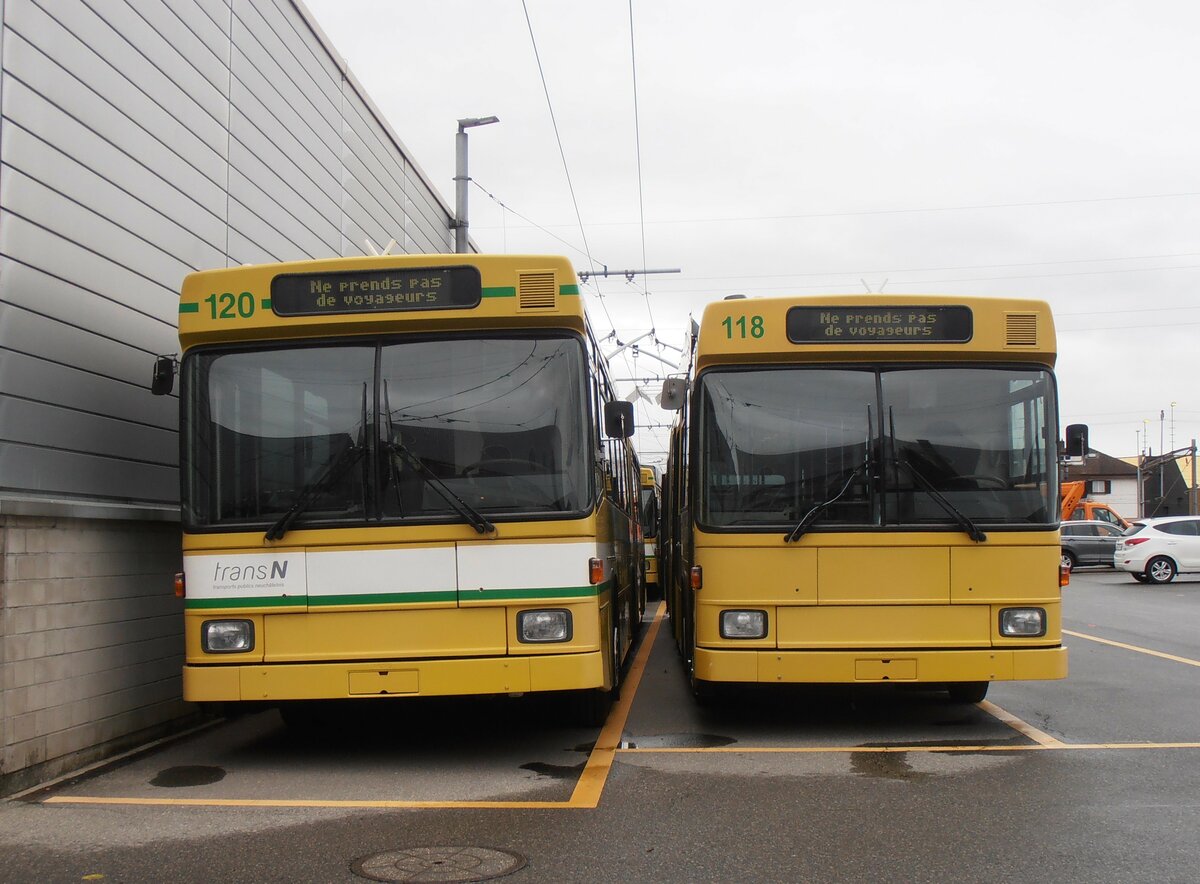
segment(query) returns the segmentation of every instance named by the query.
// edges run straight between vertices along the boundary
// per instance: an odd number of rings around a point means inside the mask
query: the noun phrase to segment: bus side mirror
[[[634,432],[634,403],[625,400],[607,401],[604,406],[604,426],[606,435],[611,438],[630,438]]]
[[[175,375],[175,358],[171,356],[159,356],[155,361],[152,378],[151,391],[155,396],[168,395],[173,391]]]
[[[685,401],[687,390],[687,382],[685,378],[668,378],[664,380],[662,391],[659,398],[659,404],[663,409],[675,411],[682,409]]]
[[[1085,458],[1089,451],[1088,426],[1084,424],[1073,424],[1066,427],[1066,435],[1065,455],[1070,458]]]

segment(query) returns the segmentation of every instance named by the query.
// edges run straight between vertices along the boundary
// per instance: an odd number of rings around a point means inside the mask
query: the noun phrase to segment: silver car
[[[1061,544],[1062,566],[1070,570],[1077,566],[1100,565],[1112,567],[1114,563],[1114,552],[1118,542],[1124,531],[1122,527],[1106,521],[1092,520],[1075,520],[1061,523]]]

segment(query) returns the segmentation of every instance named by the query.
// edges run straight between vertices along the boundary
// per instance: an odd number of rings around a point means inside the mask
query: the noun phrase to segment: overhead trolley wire
[[[552,125],[555,135],[577,221],[583,241],[584,251],[587,256],[594,279],[595,261],[591,254],[582,218],[570,173],[560,132],[549,91],[526,0],[521,1],[535,59],[547,104]],[[602,307],[611,327],[615,329],[615,324],[609,312],[598,282],[596,290]]]

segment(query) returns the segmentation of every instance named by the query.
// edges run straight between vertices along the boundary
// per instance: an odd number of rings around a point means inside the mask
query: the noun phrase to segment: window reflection
[[[945,503],[979,523],[1049,524],[1053,520],[1056,491],[1054,469],[1053,387],[1047,371],[1015,368],[932,367],[879,370],[863,368],[789,368],[713,371],[702,376],[699,406],[700,522],[713,526],[788,526],[823,504],[816,526],[916,526],[955,523]]]

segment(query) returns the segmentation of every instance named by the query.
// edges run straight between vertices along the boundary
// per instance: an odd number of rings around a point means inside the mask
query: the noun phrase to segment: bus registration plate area
[[[419,673],[415,670],[360,670],[348,672],[348,691],[350,695],[374,695],[415,694],[419,693]]]
[[[913,658],[857,658],[855,662],[855,679],[859,681],[894,681],[917,680],[917,660]]]

